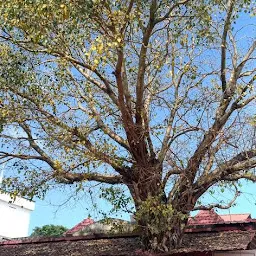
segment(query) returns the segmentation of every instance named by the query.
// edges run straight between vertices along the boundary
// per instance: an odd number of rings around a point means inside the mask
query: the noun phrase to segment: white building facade
[[[5,194],[0,192],[0,238],[13,238],[24,237],[28,236],[30,217],[31,212],[35,209],[35,203],[23,198],[17,197],[15,201],[11,198],[9,194]]]

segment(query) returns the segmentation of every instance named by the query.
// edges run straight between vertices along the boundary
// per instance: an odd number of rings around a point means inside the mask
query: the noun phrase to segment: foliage
[[[50,224],[52,225],[45,225],[41,227],[35,227],[31,235],[33,237],[59,237],[63,235],[68,229],[65,227],[60,225],[56,225]]]
[[[103,187],[101,188],[99,198],[103,198],[104,199],[112,205],[112,207],[108,214],[113,214],[120,213],[120,211],[128,212],[128,213],[132,214],[134,210],[132,206],[131,206],[133,202],[132,201],[131,197],[120,187],[115,187],[111,186],[109,187]],[[103,216],[107,214],[103,212]],[[104,217],[107,218],[107,216]]]
[[[139,209],[136,214],[136,218],[143,221],[142,226],[146,226],[146,230],[147,234],[144,237],[148,240],[143,243],[150,243],[153,250],[157,250],[162,248],[158,248],[159,244],[163,246],[162,242],[163,236],[165,237],[169,236],[173,233],[177,232],[178,229],[184,229],[184,222],[188,217],[187,215],[181,212],[177,212],[177,210],[173,208],[171,204],[164,204],[160,203],[162,198],[150,197],[142,203]]]
[[[176,0],[172,1],[162,0],[141,1],[137,0],[72,0],[6,0],[0,2],[0,115],[1,139],[0,163],[6,162],[8,170],[4,183],[6,189],[16,195],[44,197],[47,190],[63,184],[76,186],[76,193],[90,193],[100,183],[102,197],[113,203],[113,212],[122,209],[127,209],[126,205],[133,201],[137,212],[137,220],[146,235],[145,242],[148,248],[167,252],[180,244],[184,226],[191,211],[200,209],[227,208],[233,205],[240,194],[238,181],[242,179],[256,181],[254,170],[256,166],[255,131],[255,47],[255,32],[253,7],[255,0]],[[233,196],[229,202],[208,201],[206,205],[201,199],[207,192],[211,195],[219,188],[221,192],[228,189]],[[144,223],[146,219],[161,221],[162,232],[157,233]]]

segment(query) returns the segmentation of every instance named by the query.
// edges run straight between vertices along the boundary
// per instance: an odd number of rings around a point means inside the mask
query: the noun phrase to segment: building
[[[7,239],[20,237],[24,237],[28,236],[28,232],[31,212],[35,209],[35,203],[26,199],[19,197],[18,196],[14,202],[8,193],[0,193],[0,239]]]
[[[134,225],[131,225],[131,223],[127,221],[119,219],[108,218],[108,219],[95,222],[92,219],[88,218],[82,221],[69,230],[64,233],[64,236],[85,236],[93,234],[123,234],[132,233],[134,229]]]

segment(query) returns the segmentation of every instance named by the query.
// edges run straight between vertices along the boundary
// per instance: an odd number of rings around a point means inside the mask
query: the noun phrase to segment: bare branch
[[[117,106],[118,106],[118,102],[117,97],[114,92],[111,88],[110,83],[107,82],[107,84],[105,83],[104,82],[105,86],[104,86],[96,80],[84,70],[80,67],[80,66],[76,65],[75,66],[80,73],[90,82],[95,85],[110,97],[113,103]]]
[[[77,89],[79,93],[83,100],[88,103],[94,115],[94,119],[95,119],[97,123],[99,128],[106,134],[120,145],[129,151],[131,151],[130,150],[129,146],[125,140],[111,130],[103,121],[100,115],[96,109],[95,106],[95,102],[92,95],[89,92],[86,96],[82,94],[79,88],[78,82],[76,80],[70,72],[68,72],[69,75],[73,82],[77,85]],[[79,101],[78,104],[78,105],[80,109],[84,111],[82,104],[81,105]]]
[[[181,1],[171,6],[167,12],[164,16],[157,19],[156,19],[155,23],[159,23],[167,19],[168,19],[171,14],[173,10],[181,5],[184,5],[190,1],[191,0],[184,0],[182,1]]]
[[[202,205],[194,207],[193,211],[200,210],[210,210],[214,208],[224,209],[228,209],[233,206],[233,205],[236,201],[238,197],[239,197],[241,193],[234,184],[235,190],[235,194],[233,198],[228,204],[224,205],[219,203],[215,204],[212,204],[205,206]]]
[[[256,48],[256,39],[252,44],[251,46],[245,55],[243,59],[239,65],[237,66],[236,71],[236,76],[239,77],[244,67],[247,62],[251,57],[251,56],[254,52]]]

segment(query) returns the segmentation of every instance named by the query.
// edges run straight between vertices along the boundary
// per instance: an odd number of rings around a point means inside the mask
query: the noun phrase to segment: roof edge
[[[78,236],[64,237],[60,237],[34,238],[23,238],[14,240],[9,240],[1,242],[0,241],[0,246],[18,245],[21,244],[36,244],[52,242],[74,241],[87,240],[95,240],[108,239],[125,238],[129,238],[138,237],[141,235],[138,233],[133,233],[115,234],[111,234],[109,235],[101,233],[99,234],[95,234],[84,236]]]

